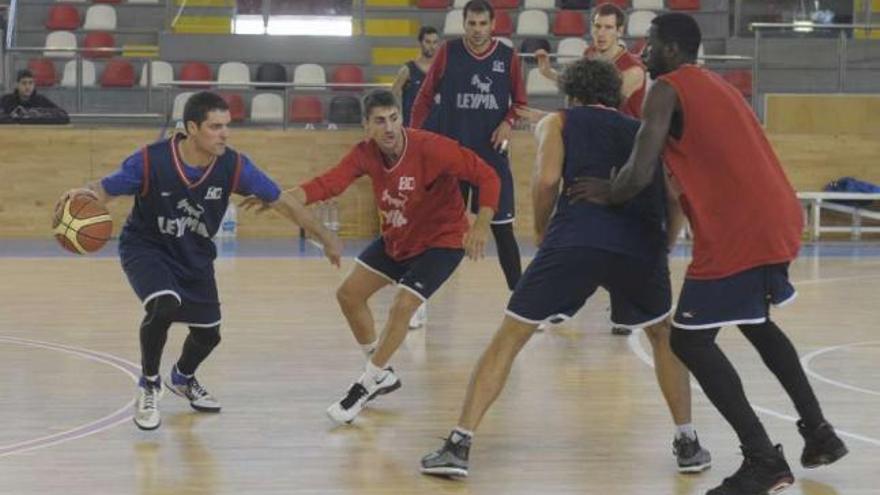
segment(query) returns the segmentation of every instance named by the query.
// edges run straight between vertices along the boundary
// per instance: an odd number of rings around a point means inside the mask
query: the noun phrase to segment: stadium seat
[[[752,71],[747,69],[738,69],[725,72],[721,76],[732,85],[739,90],[742,95],[747,98],[751,97],[753,93],[752,82]]]
[[[588,43],[583,38],[575,37],[569,37],[560,41],[557,48],[557,53],[560,57],[556,59],[558,63],[563,64],[572,62],[582,58],[588,47]]]
[[[495,27],[492,34],[495,35],[504,35],[504,36],[513,34],[514,28],[513,20],[507,11],[503,10],[497,10],[495,13]]]
[[[364,83],[365,81],[363,71],[359,66],[351,65],[341,65],[334,70],[331,77],[331,82],[338,84],[351,84]],[[353,87],[341,88],[333,88],[337,90],[358,91],[364,88],[358,86]]]
[[[463,23],[463,11],[459,9],[449,11],[446,15],[444,23],[443,34],[446,36],[459,36],[464,34]]]
[[[117,28],[117,18],[115,8],[110,5],[92,5],[87,9],[83,29],[92,31],[101,30],[112,31]]]
[[[536,9],[551,10],[555,10],[556,6],[555,4],[555,0],[525,0],[523,7],[525,9]]]
[[[657,16],[653,11],[641,10],[630,12],[628,19],[626,32],[629,37],[647,37],[651,25],[651,21]]]
[[[28,69],[33,73],[36,86],[41,87],[50,87],[55,85],[57,78],[55,67],[51,59],[38,58],[29,60],[28,65]]]
[[[228,93],[220,92],[219,95],[225,101],[229,107],[231,122],[243,122],[246,118],[246,111],[244,101],[241,95],[233,93]]]
[[[260,15],[262,12],[262,0],[236,0],[237,13],[238,15],[247,14],[253,14]]]
[[[166,61],[150,61],[152,72],[151,77],[153,86],[164,83],[168,83],[174,80],[174,74],[172,66]],[[147,87],[147,63],[144,63],[141,72],[139,85],[142,87]]]
[[[250,72],[248,66],[240,62],[225,62],[219,66],[217,74],[217,80],[219,83],[230,84],[243,84],[246,88],[250,81]]]
[[[700,0],[667,0],[667,5],[669,9],[674,10],[678,10],[697,11],[701,9],[701,5]]]
[[[587,26],[583,16],[580,12],[568,10],[559,10],[556,15],[553,24],[553,33],[557,36],[583,36],[587,31]]]
[[[634,55],[640,56],[644,50],[647,44],[646,38],[636,38],[638,39],[631,40],[628,47],[628,51]]]
[[[630,0],[601,0],[596,2],[596,6],[603,3],[608,3],[616,5],[622,9],[626,10],[630,8]]]
[[[160,0],[127,0],[128,5],[129,4],[154,4],[158,5],[160,2]]]
[[[111,48],[115,47],[115,40],[112,34],[101,31],[87,33],[83,42],[83,46],[86,50],[82,54],[87,58],[111,58],[117,55],[117,53],[110,51],[105,51],[91,50],[98,48]]]
[[[131,63],[123,59],[112,59],[106,64],[100,81],[102,87],[133,87],[135,83],[135,70]]]
[[[537,49],[542,49],[548,52],[552,52],[550,43],[547,39],[530,37],[523,40],[520,46],[520,53],[534,53]]]
[[[359,99],[353,96],[337,96],[331,99],[328,115],[328,120],[334,124],[360,124],[362,119],[361,114],[361,108]]]
[[[326,84],[326,74],[322,66],[315,64],[301,64],[294,69],[293,82],[296,85],[321,85]]]
[[[502,9],[519,9],[520,5],[520,0],[489,0],[495,10]]]
[[[99,3],[108,4],[117,4],[122,3],[122,0],[91,0],[94,2],[92,3],[101,4]]]
[[[323,122],[323,107],[320,98],[313,96],[294,96],[291,101],[289,112],[289,122],[309,124],[317,124]]]
[[[86,3],[89,1],[87,0],[55,0],[55,2],[60,3]]]
[[[664,10],[664,0],[632,0],[632,9],[637,10]]]
[[[96,71],[95,64],[89,60],[82,60],[82,83],[83,87],[91,87],[96,85]],[[71,88],[76,87],[76,64],[76,60],[71,60],[66,63],[64,67],[61,85],[63,87]]]
[[[192,92],[184,92],[176,95],[173,101],[172,114],[172,121],[182,121],[185,105],[190,97],[195,93]]]
[[[77,48],[77,43],[76,36],[72,33],[68,31],[53,31],[47,35],[45,43],[46,50],[44,51],[43,56],[52,58],[65,57],[71,58],[75,56],[75,52],[71,51],[56,51],[48,50],[48,48]]]
[[[449,7],[449,0],[418,0],[417,5],[419,8],[426,9],[445,9]]]
[[[189,62],[184,64],[179,73],[179,79],[182,81],[213,81],[212,69],[206,64],[201,62]],[[191,85],[189,86],[180,86],[183,87],[187,87],[207,89],[208,86],[196,85]]]
[[[284,66],[278,63],[262,63],[257,69],[255,79],[258,82],[288,83],[288,77],[287,72]],[[282,90],[283,88],[279,87],[263,86],[256,86],[257,89],[264,90]]]
[[[513,42],[510,38],[499,36],[497,36],[493,37],[500,42],[511,48],[515,47],[514,46]]]
[[[565,9],[578,10],[589,10],[592,5],[592,0],[561,0],[561,8]]]
[[[467,4],[468,0],[453,0],[453,3],[452,8],[457,9],[463,9],[466,4]]]
[[[529,69],[526,85],[527,95],[557,95],[559,91],[557,83],[543,76],[537,68]]]
[[[541,36],[549,34],[549,18],[546,12],[539,10],[524,10],[519,15],[517,21],[517,29],[516,33],[521,36]]]
[[[79,12],[74,6],[65,4],[52,5],[49,9],[45,24],[46,29],[51,30],[75,30],[79,28],[81,23]]]
[[[284,115],[284,103],[282,97],[275,93],[262,93],[254,96],[251,103],[251,111],[250,118],[253,123],[272,123],[279,124],[283,123]]]

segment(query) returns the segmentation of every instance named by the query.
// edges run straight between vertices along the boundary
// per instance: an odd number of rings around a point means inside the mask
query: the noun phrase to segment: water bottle
[[[221,221],[220,229],[217,236],[223,238],[234,238],[237,234],[237,210],[234,203],[230,202]]]

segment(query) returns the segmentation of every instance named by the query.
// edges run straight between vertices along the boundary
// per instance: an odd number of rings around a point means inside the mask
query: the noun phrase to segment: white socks
[[[470,430],[466,430],[460,427],[455,427],[450,434],[450,441],[454,444],[458,444],[463,440],[467,439],[469,440],[473,438],[474,433]]]
[[[364,355],[368,358],[374,353],[376,349],[377,341],[367,344],[361,344],[360,346]]]
[[[696,433],[692,423],[686,423],[688,424],[676,425],[676,438],[686,437],[691,440],[696,440]]]

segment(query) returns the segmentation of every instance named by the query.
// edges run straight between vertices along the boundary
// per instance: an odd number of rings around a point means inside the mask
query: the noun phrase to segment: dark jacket
[[[5,113],[10,114],[19,106],[25,109],[38,108],[59,108],[52,101],[34,91],[28,100],[21,100],[17,90],[0,98],[0,110]]]

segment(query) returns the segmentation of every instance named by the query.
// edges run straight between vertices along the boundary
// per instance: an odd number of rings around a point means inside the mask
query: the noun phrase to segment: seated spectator
[[[3,96],[0,100],[0,111],[7,114],[13,114],[16,109],[26,110],[35,109],[59,109],[52,101],[36,92],[33,73],[30,70],[24,69],[17,73],[16,82],[16,89],[11,93]]]
[[[41,95],[36,94],[34,77],[30,70],[25,69],[18,72],[16,88],[13,92],[0,98],[0,123],[7,124],[69,124],[69,117],[66,111],[60,108],[47,98]]]

